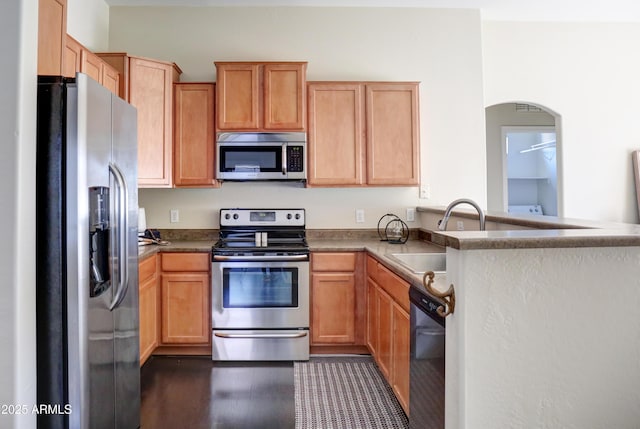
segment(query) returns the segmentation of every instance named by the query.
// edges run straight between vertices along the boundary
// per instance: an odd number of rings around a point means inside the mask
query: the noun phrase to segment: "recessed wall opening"
[[[539,105],[530,103],[514,102],[490,106],[486,110],[486,122],[488,210],[493,211],[537,215],[561,216],[561,165],[559,115]]]

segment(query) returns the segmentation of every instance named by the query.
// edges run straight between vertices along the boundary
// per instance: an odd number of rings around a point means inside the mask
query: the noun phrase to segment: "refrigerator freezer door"
[[[69,400],[73,410],[70,416],[70,427],[85,428],[114,428],[115,423],[113,410],[115,406],[115,384],[113,371],[114,329],[113,317],[108,307],[120,275],[111,260],[110,283],[107,290],[94,297],[90,296],[90,250],[89,200],[90,190],[97,187],[110,188],[109,163],[111,156],[111,94],[85,75],[79,74],[76,79],[76,85],[67,87],[69,104],[77,100],[75,115],[68,111],[67,172],[67,269],[69,361]],[[117,226],[114,222],[114,204],[109,202],[109,230],[112,255]]]
[[[78,246],[69,246],[69,261],[77,261],[77,266],[70,274],[68,307],[70,316],[69,331],[70,345],[69,366],[79,371],[69,370],[69,398],[74,411],[70,417],[70,427],[87,428],[139,428],[139,385],[137,291],[137,169],[136,110],[82,73],[76,77],[77,105],[77,127],[69,120],[69,129],[77,129],[77,144],[71,144],[67,161],[76,176],[68,181],[68,194],[75,194],[69,201],[77,201],[77,207],[68,209],[68,243],[77,240]],[[110,196],[108,221],[110,264],[110,289],[94,297],[90,296],[90,230],[89,196],[96,187],[108,187]]]
[[[137,242],[138,226],[137,159],[137,109],[113,95],[112,105],[113,131],[112,162],[123,174],[127,189],[127,254],[126,267],[128,274],[128,286],[118,306],[113,310],[115,335],[114,363],[115,367],[115,412],[116,428],[137,428],[140,423],[139,411],[140,407],[139,335],[138,304],[138,247]]]

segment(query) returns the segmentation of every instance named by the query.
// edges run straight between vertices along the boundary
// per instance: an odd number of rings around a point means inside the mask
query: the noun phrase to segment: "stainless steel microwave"
[[[238,132],[230,133],[226,132],[217,134],[216,149],[216,176],[217,180],[238,181],[263,180],[306,180],[306,134],[298,132],[278,133],[254,133]]]

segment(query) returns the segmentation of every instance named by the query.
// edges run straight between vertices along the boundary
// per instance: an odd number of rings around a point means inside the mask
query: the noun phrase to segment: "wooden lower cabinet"
[[[162,327],[161,338],[163,344],[200,344],[209,342],[210,334],[208,319],[209,309],[208,291],[209,287],[208,273],[162,273]]]
[[[378,293],[378,288],[376,283],[368,276],[367,281],[367,345],[372,356],[377,356],[378,332],[378,301],[377,297]]]
[[[140,365],[143,365],[159,344],[159,310],[160,306],[159,297],[159,283],[157,255],[153,255],[139,263],[139,330],[140,352]]]
[[[314,252],[311,257],[311,345],[326,348],[330,346],[350,346],[359,347],[366,352],[366,291],[362,276],[364,256],[362,252]],[[359,352],[355,348],[351,352]]]
[[[162,253],[161,300],[162,309],[161,314],[161,345],[205,345],[210,344],[211,331],[210,324],[210,288],[209,275],[210,257],[208,253]]]
[[[398,400],[405,412],[409,415],[409,383],[410,337],[409,300],[408,294],[409,285],[372,257],[368,256],[366,261],[367,269],[367,345],[379,368],[392,388]]]
[[[392,388],[399,402],[407,414],[409,410],[409,400],[410,348],[410,321],[409,314],[399,305],[394,303],[393,308],[393,314],[392,318],[393,322],[392,349],[393,362],[391,379],[392,381]]]
[[[393,302],[389,296],[382,288],[378,287],[377,300],[378,316],[377,314],[378,322],[377,328],[378,332],[378,337],[377,352],[374,356],[379,368],[385,377],[391,384],[391,380],[393,361],[393,350],[392,346],[393,340]]]

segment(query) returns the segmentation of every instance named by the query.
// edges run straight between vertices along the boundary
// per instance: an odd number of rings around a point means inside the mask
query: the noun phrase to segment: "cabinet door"
[[[378,288],[374,281],[370,278],[367,278],[367,344],[372,356],[376,357],[378,353],[378,348],[377,350],[379,332],[378,329]]]
[[[101,59],[96,55],[86,49],[82,49],[81,56],[81,72],[86,74],[97,82],[102,84],[103,78],[103,63]]]
[[[139,275],[139,330],[140,352],[140,364],[142,366],[157,346],[159,341],[159,294],[158,257],[154,255],[140,262],[138,271]]]
[[[214,146],[215,142],[214,129],[214,84],[201,83],[197,84],[189,83],[175,83],[174,88],[174,184],[178,187],[213,187],[216,183],[214,176]]]
[[[269,130],[305,130],[306,80],[306,64],[297,64],[266,64],[263,69],[264,89],[264,119],[263,128]]]
[[[38,63],[37,67],[38,75],[62,75],[65,70],[63,66],[64,48],[66,41],[67,0],[39,0],[38,7]]]
[[[102,84],[114,94],[120,96],[120,75],[117,70],[105,62],[102,63],[103,67]]]
[[[312,343],[351,344],[355,343],[355,324],[356,320],[355,297],[355,273],[312,273],[312,322],[311,327]]]
[[[216,82],[217,112],[218,117],[217,126],[219,130],[257,130],[259,126],[259,96],[259,64],[216,64],[217,76]]]
[[[81,54],[83,49],[82,45],[70,36],[66,35],[65,41],[65,45],[63,63],[63,75],[67,77],[75,77],[75,74],[81,70]]]
[[[378,336],[376,360],[381,371],[389,382],[391,378],[392,360],[393,317],[393,302],[389,295],[380,288],[377,289],[377,305],[378,313],[377,318]]]
[[[139,320],[140,360],[140,366],[144,363],[158,345],[159,332],[158,331],[158,314],[159,306],[157,293],[158,291],[158,277],[154,276],[139,285]]]
[[[308,169],[308,186],[329,186],[333,185],[344,186],[362,185],[364,181],[363,168],[365,156],[364,149],[364,88],[362,84],[354,83],[313,83],[308,85],[308,150],[309,154]]]
[[[210,336],[209,321],[209,276],[205,273],[162,273],[162,344],[204,344],[209,343]]]
[[[402,308],[398,304],[393,304],[393,329],[392,352],[393,358],[391,384],[394,392],[405,412],[409,415],[409,394],[410,352],[410,321],[409,314]]]
[[[418,142],[419,144],[418,115],[418,83],[405,83],[399,84],[387,83],[385,84],[367,84],[366,88],[367,156],[367,183],[371,185],[417,185],[419,181]]]
[[[172,97],[173,71],[170,65],[140,58],[131,58],[129,66],[129,101],[138,111],[138,174],[140,187],[171,187],[172,183]]]

